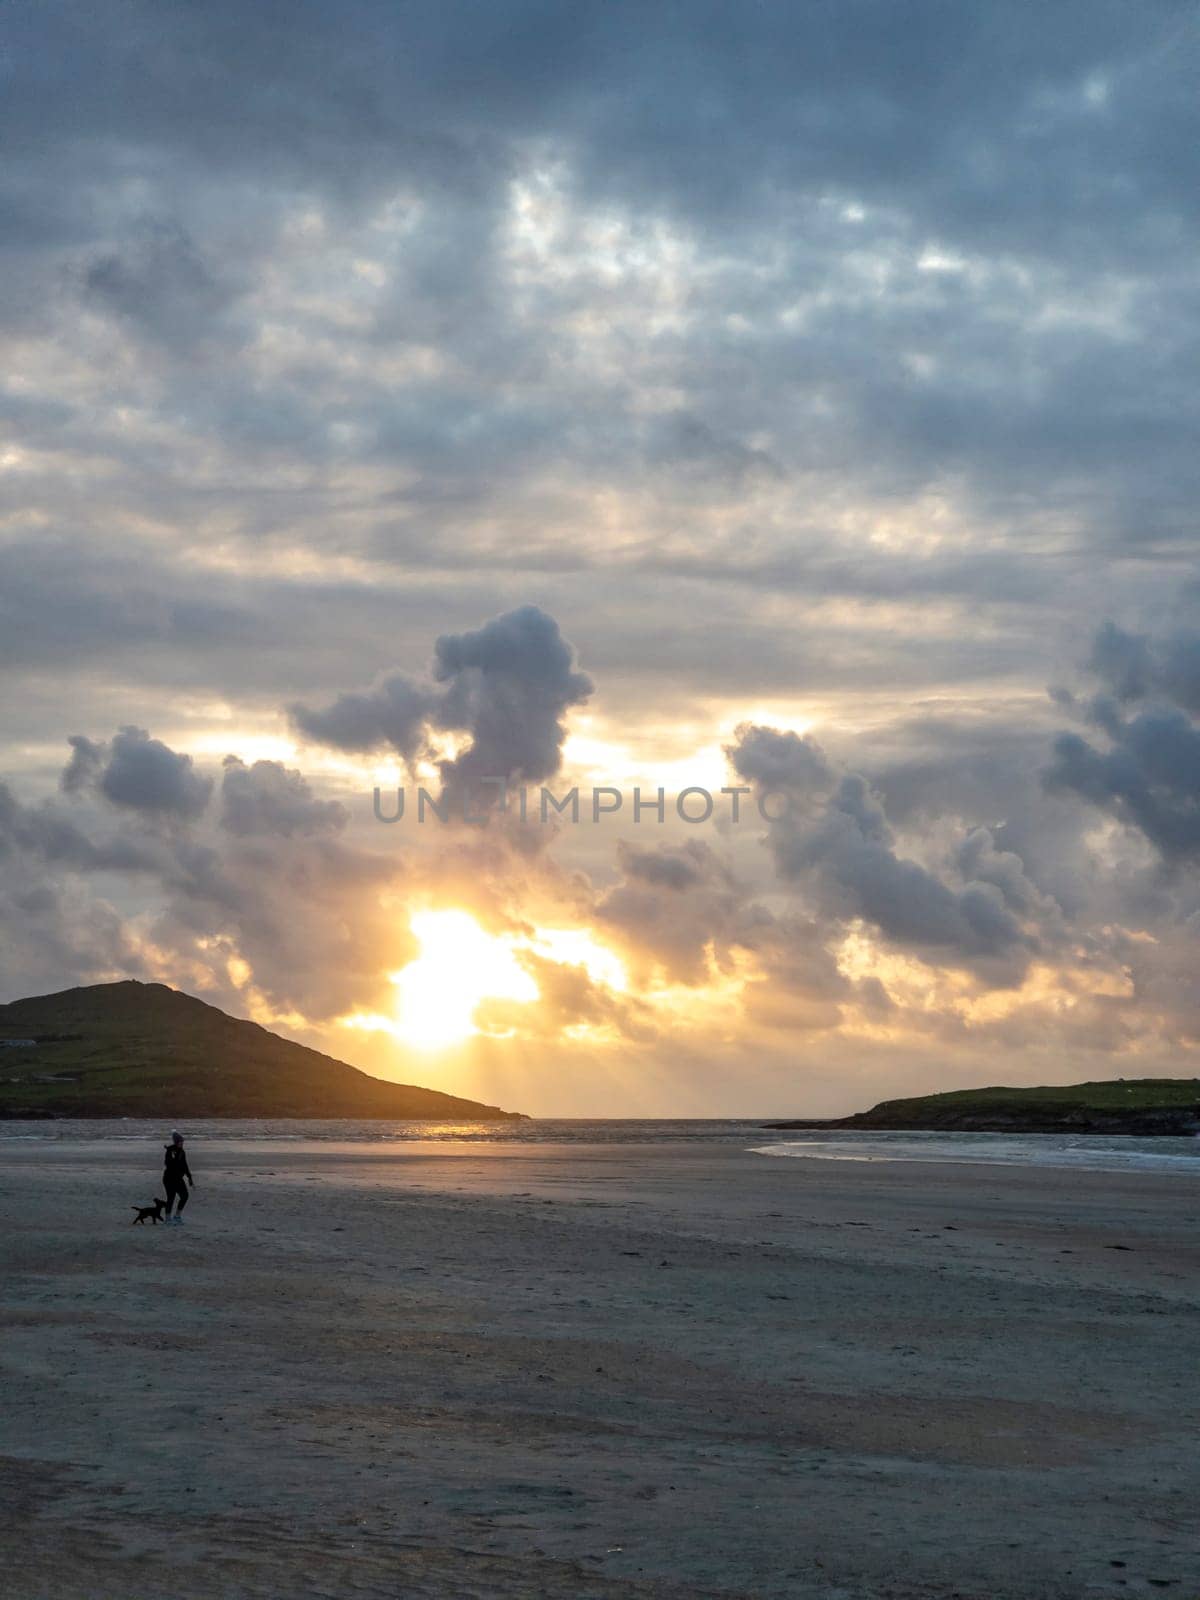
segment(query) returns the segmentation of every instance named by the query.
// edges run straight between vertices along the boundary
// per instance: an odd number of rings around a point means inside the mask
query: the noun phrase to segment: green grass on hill
[[[1137,1110],[1200,1105],[1200,1079],[1148,1079],[1098,1081],[1056,1086],[1014,1087],[997,1086],[955,1091],[883,1102],[873,1109],[877,1111],[899,1107],[915,1112],[923,1108],[969,1108],[994,1106],[1008,1108],[1069,1105],[1098,1110]]]
[[[512,1114],[435,1090],[378,1079],[336,1059],[290,1041],[164,985],[128,981],[79,988],[0,1006],[0,1116],[332,1117],[493,1121]],[[39,1041],[32,1047],[6,1047],[1,1041],[26,1037]]]

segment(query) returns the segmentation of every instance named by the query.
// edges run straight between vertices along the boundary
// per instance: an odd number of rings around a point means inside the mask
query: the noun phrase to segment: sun
[[[583,969],[594,984],[620,994],[628,991],[628,979],[618,955],[596,941],[586,929],[536,928],[491,935],[464,909],[428,909],[412,912],[408,923],[419,945],[419,954],[403,968],[388,975],[395,991],[395,1006],[389,1013],[359,1012],[340,1018],[342,1026],[387,1034],[415,1051],[434,1052],[451,1050],[477,1034],[496,1031],[477,1021],[477,1011],[486,1000],[503,1000],[526,1006],[542,999],[539,987],[521,956]]]
[[[509,942],[486,933],[469,913],[458,909],[430,910],[413,913],[409,924],[420,945],[420,955],[392,977],[396,990],[395,1037],[418,1050],[436,1050],[458,1045],[479,1031],[475,1021],[476,1010],[485,999],[502,999],[529,1004],[540,997],[534,978],[520,965]]]

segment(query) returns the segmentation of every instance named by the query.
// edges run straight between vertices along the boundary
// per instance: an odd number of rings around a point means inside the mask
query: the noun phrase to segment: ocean
[[[1149,1137],[1096,1135],[920,1132],[885,1132],[866,1134],[846,1130],[815,1135],[798,1133],[793,1137],[751,1147],[760,1155],[858,1162],[907,1162],[1049,1167],[1110,1172],[1147,1171],[1200,1175],[1200,1137]]]
[[[1200,1138],[1018,1134],[883,1132],[870,1134],[846,1130],[780,1132],[769,1128],[767,1119],[542,1119],[511,1123],[469,1122],[387,1122],[344,1119],[312,1120],[197,1119],[180,1124],[190,1144],[199,1150],[206,1141],[373,1143],[459,1143],[503,1145],[734,1145],[768,1158],[804,1158],[853,1162],[910,1162],[1032,1166],[1120,1172],[1139,1171],[1200,1175]],[[107,1141],[160,1144],[168,1137],[171,1123],[138,1119],[0,1122],[0,1160],[5,1143],[46,1141],[72,1143]]]

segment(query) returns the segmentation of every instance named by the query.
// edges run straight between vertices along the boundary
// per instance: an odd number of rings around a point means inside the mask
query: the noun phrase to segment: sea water
[[[797,1130],[790,1134],[770,1129],[768,1119],[585,1119],[535,1118],[514,1122],[392,1122],[384,1120],[198,1119],[182,1124],[190,1145],[199,1149],[206,1139],[226,1141],[417,1142],[488,1144],[654,1145],[673,1144],[734,1146],[762,1156],[862,1162],[901,1161],[1015,1165],[1113,1171],[1149,1171],[1200,1174],[1200,1138],[1056,1134],[865,1132],[854,1130]],[[6,1143],[96,1141],[164,1142],[170,1132],[168,1122],[145,1119],[60,1119],[0,1122],[0,1156]]]
[[[864,1132],[831,1130],[818,1135],[798,1133],[792,1138],[752,1147],[758,1155],[858,1162],[911,1162],[1033,1166],[1106,1171],[1155,1171],[1200,1175],[1200,1141],[1199,1137],[955,1132]]]

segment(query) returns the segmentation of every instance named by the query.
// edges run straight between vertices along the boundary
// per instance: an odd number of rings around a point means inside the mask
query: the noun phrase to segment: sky
[[[0,1000],[126,977],[167,982],[371,1071],[548,1115],[840,1114],[897,1095],[974,1085],[1196,1073],[1200,1032],[1200,544],[1196,533],[1200,13],[1183,3],[713,3],[373,3],[15,4],[0,25],[0,339]],[[674,798],[689,787],[715,796],[711,817],[684,821]],[[540,789],[582,795],[580,820],[540,810]],[[632,804],[664,789],[664,818]],[[448,816],[416,813],[421,786]]]

